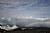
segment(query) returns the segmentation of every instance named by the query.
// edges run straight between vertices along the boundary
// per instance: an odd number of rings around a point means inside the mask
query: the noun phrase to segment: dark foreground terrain
[[[33,29],[28,28],[23,30],[20,28],[16,29],[10,30],[9,31],[2,29],[0,29],[0,33],[50,33],[50,28],[31,28]]]

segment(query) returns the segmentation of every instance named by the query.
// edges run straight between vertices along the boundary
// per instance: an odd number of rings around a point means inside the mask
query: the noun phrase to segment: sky
[[[50,0],[0,0],[0,23],[2,23],[2,24],[7,26],[8,25],[14,25],[14,24],[19,26],[22,27],[50,27]],[[41,18],[41,17],[45,17],[45,18]],[[6,18],[7,16],[8,18]],[[11,18],[9,18],[9,17],[10,17]],[[16,18],[17,17],[19,18]],[[21,18],[20,19],[20,17],[21,17]],[[26,18],[23,18],[24,17]],[[35,17],[35,18],[34,19],[34,17]],[[40,18],[39,19],[39,17],[40,17]],[[48,18],[46,18],[46,17],[47,17]],[[14,18],[14,19],[13,20],[13,18]]]
[[[29,16],[36,17],[50,17],[50,0],[0,0],[0,18],[3,17],[25,17]]]

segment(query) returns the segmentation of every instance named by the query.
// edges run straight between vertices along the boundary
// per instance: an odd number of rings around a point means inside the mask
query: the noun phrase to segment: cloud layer
[[[50,0],[0,0],[0,23],[1,23],[5,26],[9,25],[12,26],[15,24],[16,25],[19,27],[50,27],[49,24],[50,26]],[[45,18],[40,18],[43,17]],[[33,16],[33,17],[32,18],[32,16]],[[2,17],[3,17],[3,18],[2,19]],[[46,19],[46,17],[47,17],[47,18]]]
[[[50,0],[0,0],[0,17],[23,17],[27,16],[40,17],[50,17]]]
[[[0,20],[0,24],[1,22],[3,26],[8,26],[6,25],[13,26],[15,23],[16,26],[21,27],[50,27],[50,18],[14,18],[8,19],[10,18],[3,18],[5,19],[1,18]]]

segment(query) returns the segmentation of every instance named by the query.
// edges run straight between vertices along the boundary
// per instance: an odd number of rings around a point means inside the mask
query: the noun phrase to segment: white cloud
[[[34,18],[38,20],[42,20],[42,21],[50,18]]]
[[[8,24],[6,28],[6,26],[0,26],[1,29],[9,30],[18,28],[19,27],[15,25],[14,24],[11,28]]]
[[[20,28],[14,24],[12,28],[13,29]]]

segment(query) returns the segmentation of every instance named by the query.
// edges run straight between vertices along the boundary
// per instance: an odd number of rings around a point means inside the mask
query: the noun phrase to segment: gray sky
[[[50,17],[50,0],[0,0],[0,17],[24,17],[28,16],[39,17]]]

